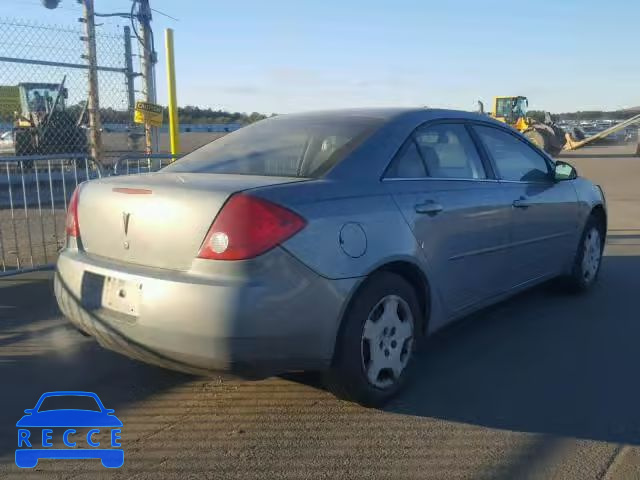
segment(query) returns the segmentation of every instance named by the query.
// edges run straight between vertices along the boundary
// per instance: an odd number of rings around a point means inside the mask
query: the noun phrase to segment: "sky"
[[[625,0],[539,0],[535,2],[507,0],[294,0],[150,0],[151,7],[178,20],[153,12],[153,24],[159,60],[156,71],[159,103],[167,103],[164,40],[164,28],[174,29],[179,104],[245,112],[281,113],[332,108],[376,106],[426,106],[476,110],[479,98],[488,108],[494,95],[527,95],[530,108],[558,112],[599,109],[612,110],[640,105],[640,57],[637,38],[640,2]],[[54,12],[41,7],[40,0],[0,0],[0,18],[16,18],[75,26],[82,10],[75,0],[63,0]],[[96,12],[128,11],[131,0],[94,0]],[[126,21],[110,18],[99,29],[112,31]]]

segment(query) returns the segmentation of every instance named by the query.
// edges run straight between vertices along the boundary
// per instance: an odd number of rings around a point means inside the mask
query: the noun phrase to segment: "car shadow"
[[[0,277],[0,328],[4,330],[16,326],[24,326],[31,323],[55,317],[59,313],[53,296],[52,273],[44,271],[12,276]]]
[[[637,380],[640,361],[640,322],[638,298],[640,286],[640,256],[607,256],[604,260],[599,283],[586,295],[565,295],[548,286],[540,287],[458,322],[432,337],[417,359],[416,378],[385,410],[402,414],[436,418],[494,428],[640,445],[640,384]]]
[[[0,366],[0,429],[7,434],[0,436],[0,457],[11,456],[16,447],[16,422],[22,417],[24,409],[33,408],[41,395],[48,391],[71,390],[91,391],[98,394],[106,408],[118,409],[190,381],[196,377],[147,365],[102,348],[92,339],[82,335],[63,320],[57,308],[50,277],[43,275],[42,278],[6,277],[0,285]]]

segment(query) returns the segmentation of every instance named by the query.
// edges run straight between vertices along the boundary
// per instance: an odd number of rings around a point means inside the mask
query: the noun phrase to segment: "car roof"
[[[472,112],[459,110],[422,107],[364,107],[362,108],[353,108],[321,110],[284,114],[279,117],[284,118],[289,118],[296,117],[301,118],[316,117],[320,118],[343,117],[355,116],[375,118],[383,120],[393,120],[405,117],[424,117],[423,121],[440,118],[456,118],[460,119],[464,118],[489,121],[492,120],[490,116]]]
[[[383,119],[383,125],[352,153],[328,172],[324,177],[336,179],[352,179],[360,181],[368,178],[373,181],[378,181],[384,170],[413,130],[427,122],[444,120],[463,121],[472,121],[496,126],[502,129],[510,129],[511,127],[490,117],[489,115],[459,110],[427,108],[398,108],[394,109],[360,109],[338,110],[324,112],[325,115],[333,115],[335,119],[347,115],[357,114],[365,116],[372,115]]]

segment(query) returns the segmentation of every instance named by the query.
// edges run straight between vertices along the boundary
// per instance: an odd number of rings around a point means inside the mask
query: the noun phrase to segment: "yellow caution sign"
[[[154,127],[160,127],[163,123],[163,107],[155,104],[139,101],[137,101],[135,107],[134,122],[138,123],[147,124]]]
[[[0,86],[0,115],[7,116],[12,115],[16,112],[21,113],[20,99],[19,90],[19,86]]]

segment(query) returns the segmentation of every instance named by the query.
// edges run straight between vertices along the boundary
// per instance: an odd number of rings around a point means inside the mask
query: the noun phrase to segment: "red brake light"
[[[198,258],[224,260],[239,260],[252,258],[262,254],[278,245],[298,232],[306,225],[306,221],[297,214],[285,208],[263,199],[243,194],[236,194],[229,199],[217,216],[207,234],[198,254]]]
[[[78,208],[79,194],[80,186],[77,186],[72,195],[69,203],[67,212],[66,221],[66,231],[67,235],[73,237],[78,238],[80,234],[79,231],[78,212]]]

